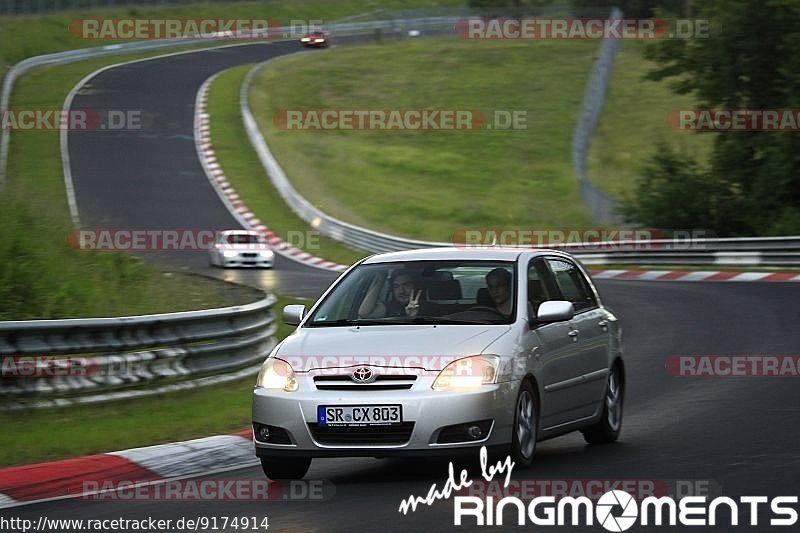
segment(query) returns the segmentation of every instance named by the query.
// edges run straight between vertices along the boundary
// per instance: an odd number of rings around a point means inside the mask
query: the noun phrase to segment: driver
[[[510,272],[503,268],[499,267],[490,271],[485,277],[489,294],[491,298],[496,310],[504,316],[509,317],[512,312],[513,301],[511,297],[511,288],[512,276]]]
[[[391,288],[391,296],[385,303],[378,300],[378,294],[381,286],[380,277],[376,277],[369,289],[359,309],[358,316],[362,318],[406,317],[416,317],[419,311],[419,301],[422,290],[417,290],[412,275],[409,271],[400,269],[392,273],[388,280]]]

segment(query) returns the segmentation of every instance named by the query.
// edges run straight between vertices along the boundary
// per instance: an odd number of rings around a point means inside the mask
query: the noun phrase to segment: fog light
[[[472,425],[467,428],[467,434],[468,434],[470,438],[477,439],[481,438],[483,436],[483,432],[479,426],[475,425]]]
[[[270,432],[268,426],[262,425],[258,427],[257,434],[257,439],[263,442],[268,441],[270,437]]]

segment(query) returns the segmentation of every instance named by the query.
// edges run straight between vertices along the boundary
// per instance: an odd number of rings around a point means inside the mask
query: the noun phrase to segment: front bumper
[[[262,259],[254,260],[234,258],[235,259],[223,259],[222,264],[223,268],[243,267],[256,268],[272,268],[274,264],[274,260],[270,259],[271,260]]]
[[[442,392],[430,390],[434,378],[420,379],[410,390],[366,391],[354,391],[316,390],[311,378],[299,378],[300,390],[289,393],[278,390],[254,389],[252,415],[254,425],[261,424],[284,429],[288,435],[288,444],[277,444],[262,442],[254,431],[256,454],[261,457],[276,457],[293,456],[316,457],[448,455],[472,451],[477,447],[499,448],[510,444],[514,414],[514,408],[519,387],[519,381],[484,386],[479,391],[461,392]],[[403,442],[384,443],[370,442],[370,436],[360,438],[357,444],[323,442],[317,429],[317,406],[356,405],[382,405],[401,404],[404,424],[413,425],[407,438],[402,437]],[[438,443],[443,428],[456,425],[491,420],[488,433],[478,439],[466,439],[460,442]],[[383,429],[375,428],[371,430],[381,434]]]

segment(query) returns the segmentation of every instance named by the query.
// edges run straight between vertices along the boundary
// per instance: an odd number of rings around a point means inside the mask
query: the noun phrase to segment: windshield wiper
[[[381,319],[341,319],[326,321],[315,321],[308,324],[309,327],[361,326],[380,325],[387,325],[387,324],[400,325],[492,325],[497,323],[484,320],[475,320],[459,319],[444,317],[433,317],[426,316],[422,317],[389,317]]]
[[[350,319],[342,318],[344,319],[315,321],[309,323],[308,326],[315,327],[340,326],[347,326],[354,325],[358,326],[367,325],[383,325],[391,323],[396,323],[396,321],[391,319]]]
[[[459,319],[444,317],[414,317],[410,323],[419,324],[447,325],[460,324],[478,324],[480,325],[493,324],[495,323],[484,320],[475,320]]]

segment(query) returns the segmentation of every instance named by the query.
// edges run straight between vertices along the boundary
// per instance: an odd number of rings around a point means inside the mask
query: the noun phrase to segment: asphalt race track
[[[759,283],[647,282],[602,280],[597,283],[606,304],[617,313],[623,326],[627,369],[627,396],[621,441],[613,445],[587,446],[578,433],[541,443],[533,467],[513,472],[513,480],[648,480],[674,488],[686,480],[710,489],[712,496],[764,496],[797,495],[797,478],[800,473],[800,391],[797,378],[757,378],[713,379],[672,377],[665,368],[666,358],[676,355],[797,355],[800,342],[800,283]],[[192,114],[196,90],[209,75],[233,65],[258,61],[297,49],[294,43],[275,43],[185,54],[130,65],[103,72],[75,99],[75,108],[144,109],[143,123],[157,126],[132,133],[73,133],[69,140],[79,209],[85,225],[118,228],[217,228],[237,225],[206,180],[196,156],[192,136]],[[447,476],[447,462],[365,458],[315,460],[306,480],[326,480],[324,500],[226,501],[189,501],[59,500],[0,511],[2,517],[109,519],[163,519],[268,516],[272,531],[439,531],[453,526],[453,501],[442,501],[405,516],[398,512],[399,502],[411,495],[425,496],[433,482],[441,487]],[[234,271],[240,280],[291,294],[318,295],[336,275],[280,259],[274,272]],[[194,252],[164,260],[202,270],[207,260]],[[259,467],[214,476],[221,479],[264,479]],[[761,521],[761,526],[717,527],[717,531],[788,531],[794,528],[772,528]],[[572,527],[541,527],[528,524],[525,529],[561,531]],[[597,524],[583,531],[605,531]],[[238,531],[230,526],[219,531]],[[638,525],[632,531],[648,530]]]
[[[240,225],[222,203],[207,179],[197,156],[193,131],[195,97],[202,83],[213,74],[241,64],[255,63],[289,53],[297,52],[299,48],[296,42],[272,42],[220,48],[133,63],[101,72],[79,90],[73,101],[73,109],[133,111],[141,113],[141,130],[121,130],[99,129],[92,131],[72,131],[69,135],[69,152],[77,205],[84,228],[151,230],[211,230],[235,228]],[[247,283],[288,295],[311,296],[319,293],[337,277],[338,273],[313,268],[277,256],[275,271],[222,271],[208,267],[208,256],[202,251],[168,251],[148,254],[155,260],[175,268],[188,266],[194,270]]]
[[[613,445],[587,446],[578,433],[541,443],[532,468],[513,471],[513,479],[574,480],[654,480],[672,486],[679,480],[706,481],[713,495],[796,495],[800,460],[800,426],[800,397],[796,378],[756,378],[716,379],[671,377],[665,369],[665,359],[672,355],[705,354],[796,354],[800,341],[800,285],[772,283],[702,283],[607,281],[598,284],[606,302],[622,320],[625,340],[628,388],[621,441]],[[336,488],[331,498],[321,501],[205,501],[199,502],[62,500],[3,510],[1,516],[64,518],[147,518],[269,516],[270,531],[437,531],[453,526],[453,501],[440,502],[405,516],[398,512],[400,501],[412,494],[425,497],[432,482],[442,485],[447,477],[447,462],[363,458],[365,459],[316,459],[305,479],[326,480]],[[215,476],[224,479],[263,479],[258,467]],[[788,531],[794,528],[739,527],[743,531]],[[542,528],[528,524],[528,529],[560,531],[565,527]],[[586,531],[605,531],[596,525]]]

